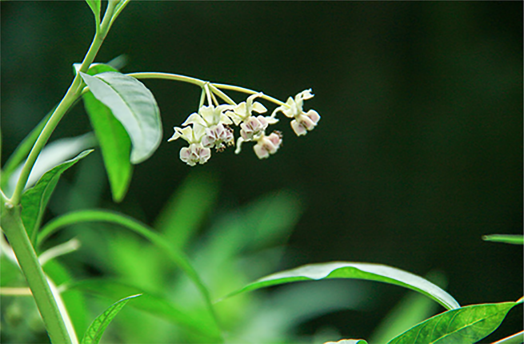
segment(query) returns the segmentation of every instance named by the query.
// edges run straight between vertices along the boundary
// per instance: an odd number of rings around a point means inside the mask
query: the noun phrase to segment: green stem
[[[213,93],[214,93],[229,104],[235,106],[237,105],[232,99],[223,92],[216,87],[212,84],[209,85]]]
[[[30,288],[52,343],[57,344],[72,344],[74,337],[70,337],[64,320],[36,254],[22,222],[20,201],[31,171],[39,155],[62,118],[80,96],[83,86],[83,82],[80,76],[80,72],[85,72],[93,62],[108,32],[117,1],[109,1],[100,30],[97,30],[94,38],[75,77],[66,93],[46,123],[35,142],[23,166],[12,196],[10,200],[2,193],[0,208],[1,212],[2,228],[16,256],[22,271]]]
[[[184,82],[193,84],[198,86],[204,89],[206,82],[200,79],[195,78],[177,74],[156,72],[141,72],[139,73],[130,73],[126,75],[133,77],[137,79],[161,79]],[[210,83],[210,88],[218,95],[229,103],[234,105],[234,101],[218,89],[223,89],[235,91],[244,93],[249,94],[256,94],[261,92],[242,87],[224,84],[214,83]],[[280,106],[285,104],[285,103],[273,97],[266,95],[262,93],[259,98],[265,99],[274,103]]]
[[[242,87],[224,84],[212,83],[211,85],[216,87],[216,88],[235,91],[250,94],[255,94],[260,93],[260,92]],[[259,98],[265,99],[274,103],[280,106],[285,104],[285,103],[273,97],[266,95],[262,93]]]
[[[96,33],[88,51],[85,56],[80,68],[68,90],[50,117],[35,143],[23,167],[10,202],[13,206],[20,204],[21,197],[31,171],[39,154],[44,147],[57,126],[65,114],[80,96],[83,86],[83,82],[80,76],[80,72],[86,72],[89,67],[93,62],[108,32],[110,21],[116,3],[111,0],[108,5],[100,30]]]
[[[170,73],[152,72],[141,72],[137,73],[130,73],[126,75],[133,77],[137,79],[160,79],[185,82],[196,85],[203,88],[206,83],[205,81],[196,78],[175,74]]]
[[[13,207],[2,193],[2,228],[11,246],[17,257],[18,262],[30,288],[52,343],[59,344],[69,344],[73,343],[67,331],[66,326],[46,278],[33,247],[28,237],[20,216],[20,206]]]

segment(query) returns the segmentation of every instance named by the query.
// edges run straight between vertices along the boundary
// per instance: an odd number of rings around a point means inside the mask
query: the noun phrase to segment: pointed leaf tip
[[[125,305],[132,299],[138,297],[143,294],[137,294],[122,299],[113,304],[94,320],[87,330],[82,340],[81,344],[98,344],[101,338],[107,327]]]

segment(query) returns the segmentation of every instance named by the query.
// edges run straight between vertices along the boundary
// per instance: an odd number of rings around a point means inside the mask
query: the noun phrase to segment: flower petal
[[[291,126],[294,131],[298,137],[299,136],[305,135],[307,134],[307,130],[299,121],[295,120],[294,120],[292,121],[291,122]]]
[[[256,103],[253,103],[252,108],[253,111],[258,113],[260,113],[258,114],[267,112],[267,110],[264,105],[258,102],[254,102]]]

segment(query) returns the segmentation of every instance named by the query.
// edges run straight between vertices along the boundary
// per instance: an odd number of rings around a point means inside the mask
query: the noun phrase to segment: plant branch
[[[86,72],[89,67],[93,62],[108,32],[113,11],[116,3],[110,0],[99,31],[96,32],[95,36],[73,81],[63,98],[53,112],[37,139],[27,158],[23,167],[11,199],[9,202],[13,205],[20,204],[21,197],[31,171],[39,154],[44,147],[60,121],[70,108],[80,96],[83,88],[83,82],[80,76],[80,72]]]
[[[21,220],[20,213],[20,206],[13,207],[2,194],[2,228],[7,238],[17,257],[18,262],[30,288],[52,343],[59,344],[73,344],[61,314],[36,254]]]

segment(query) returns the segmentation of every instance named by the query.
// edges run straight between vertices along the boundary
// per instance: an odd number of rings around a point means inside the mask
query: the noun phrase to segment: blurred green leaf
[[[96,141],[93,133],[88,133],[80,136],[58,139],[46,145],[38,157],[32,169],[25,188],[27,189],[34,185],[43,175],[54,167],[62,163],[67,160],[71,159],[83,151],[96,145]],[[20,164],[10,177],[9,182],[8,189],[13,191],[17,182],[24,164]]]
[[[20,165],[24,161],[28,155],[41,132],[51,115],[55,111],[56,105],[38,124],[24,139],[17,147],[11,155],[8,160],[5,164],[2,171],[1,186],[2,190],[6,190],[8,187],[8,183],[10,179],[11,175]]]
[[[165,297],[153,294],[140,288],[113,280],[105,279],[92,279],[88,280],[84,280],[72,283],[67,286],[67,290],[79,290],[111,299],[120,298],[124,295],[138,293],[143,296],[132,303],[131,307],[147,312],[164,319],[172,323],[180,325],[204,335],[208,336],[209,341],[216,338],[212,337],[207,329],[203,327],[206,323],[194,318],[170,300]]]
[[[520,302],[505,302],[503,303],[471,305],[456,309],[450,310],[435,316],[419,324],[388,342],[388,344],[413,344],[418,343],[422,344],[429,343],[441,344],[450,343],[472,344],[484,338],[497,329],[509,310]]]
[[[524,245],[524,236],[522,235],[510,235],[498,234],[495,234],[491,235],[486,235],[481,238],[485,241],[487,241],[503,243],[511,244]]]
[[[29,237],[33,243],[36,243],[37,232],[39,227],[48,202],[60,177],[63,172],[75,164],[80,160],[92,152],[92,150],[81,152],[78,156],[59,165],[46,172],[39,180],[35,186],[25,191],[21,198],[22,212],[21,214],[23,222]]]
[[[38,244],[42,243],[47,237],[61,228],[69,225],[86,222],[104,222],[117,224],[138,234],[148,240],[158,248],[162,250],[177,266],[179,266],[197,287],[206,305],[208,314],[212,319],[210,331],[215,331],[216,334],[220,333],[220,329],[218,325],[215,312],[210,298],[209,291],[194,268],[185,254],[169,244],[163,237],[156,233],[149,227],[130,217],[114,212],[102,210],[88,210],[84,211],[79,211],[70,213],[54,219],[45,225],[38,237]]]
[[[86,0],[86,1],[88,5],[91,9],[95,17],[96,22],[97,26],[99,25],[100,21],[101,1],[102,0]]]
[[[110,323],[113,319],[127,303],[132,299],[141,295],[139,294],[127,297],[118,301],[112,305],[103,313],[97,317],[89,327],[84,336],[81,343],[84,344],[98,344],[105,330]]]
[[[218,182],[210,176],[199,173],[192,173],[186,179],[166,204],[156,220],[154,227],[166,237],[170,244],[178,248],[184,248],[186,244],[195,233],[209,211],[215,205],[218,192]]]
[[[131,161],[133,164],[137,164],[149,158],[159,146],[162,136],[162,130],[159,110],[153,95],[141,82],[133,78],[120,73],[111,72],[107,72],[91,76],[81,72],[82,77],[95,97],[111,110],[113,114],[120,122],[126,130],[132,142]]]
[[[116,202],[120,202],[124,197],[128,189],[132,174],[132,166],[130,162],[131,142],[130,138],[122,124],[115,117],[109,108],[95,98],[91,91],[83,95],[84,104],[99,143],[111,188],[113,199]],[[110,66],[101,64],[95,64],[89,68],[88,73],[90,75],[111,71],[116,72],[117,70]]]
[[[284,271],[267,276],[247,285],[243,288],[230,294],[225,297],[230,297],[239,293],[276,285],[307,280],[320,280],[330,278],[344,278],[369,280],[387,283],[401,286],[421,293],[429,297],[439,303],[447,309],[453,309],[461,307],[455,299],[441,288],[421,277],[399,269],[383,265],[366,263],[336,262],[330,263],[312,264],[289,270]]]

